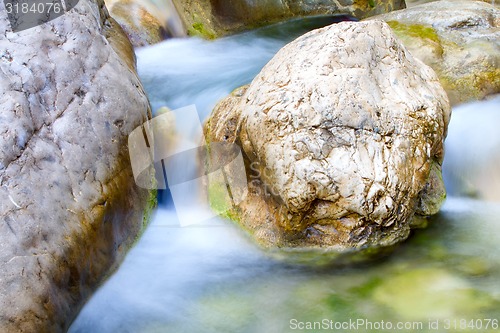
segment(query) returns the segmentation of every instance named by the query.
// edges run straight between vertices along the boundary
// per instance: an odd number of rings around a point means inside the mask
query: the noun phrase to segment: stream
[[[211,223],[181,227],[169,191],[160,191],[160,204],[151,223],[119,268],[92,296],[73,323],[69,332],[130,333],[174,332],[243,333],[292,332],[318,321],[326,331],[353,332],[393,331],[422,332],[497,332],[500,318],[500,220],[500,200],[495,200],[500,190],[500,179],[493,161],[500,161],[500,133],[494,125],[500,123],[500,97],[457,107],[452,117],[446,148],[448,152],[444,165],[444,178],[450,194],[440,213],[432,218],[427,229],[418,230],[392,254],[376,262],[356,267],[335,268],[294,266],[268,257],[239,229],[229,221],[217,219]],[[155,111],[164,106],[175,109],[194,104],[201,120],[206,119],[215,104],[234,89],[249,82],[282,46],[305,32],[341,20],[336,17],[320,17],[294,21],[209,42],[197,38],[173,39],[137,51],[139,73]],[[177,123],[178,131],[193,134],[192,124]],[[476,174],[491,181],[475,181]],[[357,326],[336,327],[350,321]],[[490,200],[473,199],[472,195]],[[308,331],[322,331],[317,327]]]

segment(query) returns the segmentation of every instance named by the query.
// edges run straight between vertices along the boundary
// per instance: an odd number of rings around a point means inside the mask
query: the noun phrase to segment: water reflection
[[[253,31],[212,41],[203,40],[199,38],[179,39],[172,39],[137,51],[139,74],[155,111],[164,105],[174,110],[194,103],[200,113],[200,118],[205,119],[209,114],[217,101],[225,97],[236,88],[249,83],[259,73],[262,68],[284,45],[308,31],[337,22],[351,18],[345,15],[312,17],[278,24]]]

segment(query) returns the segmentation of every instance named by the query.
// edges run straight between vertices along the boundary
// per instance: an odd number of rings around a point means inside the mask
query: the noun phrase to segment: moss
[[[491,71],[477,72],[457,78],[451,77],[444,75],[440,75],[440,82],[449,94],[451,100],[455,103],[467,101],[469,100],[480,99],[487,95],[500,92],[500,69],[496,68],[491,68]]]
[[[372,278],[362,285],[351,288],[350,291],[351,292],[363,298],[365,298],[372,295],[375,289],[380,286],[383,282],[383,279],[377,276]]]
[[[148,191],[148,196],[146,206],[143,213],[142,223],[141,228],[133,241],[132,246],[133,246],[139,241],[147,226],[151,221],[156,208],[157,208],[157,191],[158,190],[154,189]]]
[[[226,181],[221,173],[213,173],[208,175],[208,181],[207,194],[210,207],[215,213],[222,217],[235,221],[239,221],[239,217],[235,207],[229,194],[230,192],[227,186]],[[204,133],[207,143],[205,147],[207,155],[210,156],[211,152],[211,141],[213,140],[211,130],[212,129],[211,122],[214,118],[210,117],[203,126]],[[210,163],[210,158],[204,163]],[[209,168],[209,165],[205,165],[205,168]]]
[[[214,181],[209,181],[208,192],[210,207],[217,213],[223,213],[228,205],[227,198],[226,199],[227,193],[226,187],[222,184],[218,182]]]
[[[148,225],[151,220],[152,215],[157,206],[158,202],[157,201],[157,190],[155,189],[149,191],[149,195],[143,217],[143,228],[144,228]]]
[[[239,216],[234,206],[228,191],[227,185],[225,183],[222,179],[215,179],[215,177],[209,177],[209,183],[207,191],[209,203],[210,206],[213,211],[220,216],[237,222],[239,221]]]
[[[373,0],[368,0],[368,3],[371,8],[374,8],[375,6],[375,1]]]
[[[436,32],[432,27],[423,25],[415,24],[404,24],[397,21],[387,21],[387,23],[392,29],[399,37],[412,37],[431,40],[432,41],[439,44],[440,42],[439,38]]]
[[[355,306],[351,300],[345,299],[337,294],[330,294],[325,301],[327,306],[329,310],[327,313],[338,318],[355,318],[360,316]],[[320,316],[325,314],[318,315],[318,320],[320,320],[322,316]]]
[[[206,29],[204,24],[200,22],[194,22],[190,28],[188,30],[188,34],[191,36],[197,36],[208,39],[213,39],[217,38],[216,34],[212,31],[208,29]]]
[[[407,319],[428,319],[430,312],[436,318],[461,318],[465,316],[477,317],[485,311],[496,306],[494,300],[487,294],[474,288],[466,281],[443,269],[430,267],[410,270],[405,270],[399,274],[395,274],[386,278],[373,292],[373,299],[378,302],[392,309],[399,317]]]
[[[157,207],[158,202],[157,199],[158,192],[156,188],[157,188],[157,181],[155,177],[152,177],[151,182],[151,190],[143,190],[147,192],[146,205],[144,209],[141,228],[137,234],[133,242],[134,246],[141,237],[147,226],[150,222],[152,218],[154,212]]]

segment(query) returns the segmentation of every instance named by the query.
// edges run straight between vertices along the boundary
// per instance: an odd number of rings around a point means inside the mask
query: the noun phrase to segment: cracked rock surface
[[[120,260],[142,228],[144,215],[150,197],[148,191],[138,189],[134,183],[126,144],[128,134],[150,117],[149,104],[135,72],[135,62],[132,47],[117,24],[109,17],[103,3],[90,0],[81,0],[76,7],[61,17],[40,26],[17,33],[11,31],[3,3],[0,3],[0,281],[0,332],[64,332],[89,294]]]
[[[450,115],[448,99],[433,70],[414,58],[394,36],[387,24],[381,21],[343,22],[305,34],[280,50],[248,87],[241,88],[217,105],[205,126],[206,137],[209,142],[228,142],[240,145],[244,153],[249,191],[246,196],[235,198],[239,204],[226,214],[248,230],[258,242],[269,248],[323,249],[342,252],[357,249],[389,246],[407,238],[411,227],[422,223],[423,217],[437,213],[445,196],[441,173],[444,140]],[[209,195],[216,193],[216,184],[210,184]]]

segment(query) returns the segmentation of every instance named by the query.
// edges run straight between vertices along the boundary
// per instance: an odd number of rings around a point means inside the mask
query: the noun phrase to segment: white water
[[[156,45],[137,50],[138,66],[138,71],[149,97],[154,111],[163,106],[168,106],[171,110],[195,104],[199,111],[201,119],[205,119],[218,101],[226,96],[234,89],[250,82],[281,47],[290,41],[310,30],[333,23],[345,17],[316,17],[280,24],[235,36],[223,38],[213,41],[209,41],[198,38],[180,39],[172,39]]]
[[[498,219],[500,206],[462,199],[450,199],[444,207],[439,220],[434,221],[434,230],[428,231],[427,248],[419,248],[418,243],[411,241],[386,263],[360,269],[333,271],[319,271],[289,267],[268,258],[230,223],[219,227],[178,228],[159,225],[166,220],[175,222],[175,214],[162,208],[158,211],[154,221],[135,248],[131,250],[121,267],[95,294],[81,312],[69,331],[73,333],[96,332],[105,333],[170,332],[229,332],[289,332],[288,323],[298,310],[318,307],[324,295],[349,292],[353,285],[366,283],[369,279],[385,273],[394,274],[402,264],[417,269],[437,266],[456,274],[463,274],[454,268],[461,259],[474,261],[488,258],[488,264],[493,267],[488,277],[474,276],[469,278],[476,288],[499,296],[500,258],[497,248],[500,238]],[[436,261],[427,257],[424,251],[440,246],[446,248],[451,259]],[[371,299],[362,300],[364,309],[377,308],[371,314],[382,311],[377,302]],[[242,323],[238,314],[246,311],[253,313],[254,319]],[[347,315],[331,311],[330,316],[348,321]],[[383,313],[377,315],[386,320],[396,319]],[[300,290],[308,291],[312,296],[300,296]],[[307,319],[309,313],[303,312],[302,318]]]
[[[71,333],[94,332],[107,333],[124,332],[218,332],[289,332],[289,319],[297,317],[303,320],[326,317],[344,321],[356,316],[394,321],[399,318],[397,312],[391,312],[370,296],[353,296],[352,288],[369,283],[374,278],[393,276],[414,270],[436,268],[456,277],[476,291],[485,292],[500,303],[500,256],[498,250],[500,205],[460,198],[450,198],[429,229],[419,232],[416,240],[410,240],[385,262],[357,269],[319,270],[288,266],[269,258],[236,227],[229,222],[218,219],[211,225],[181,228],[171,205],[158,209],[152,223],[120,267],[87,303],[70,329]],[[273,38],[263,33],[251,33],[212,42],[195,39],[173,40],[138,51],[139,71],[155,109],[167,104],[172,109],[195,103],[203,120],[215,103],[235,88],[248,82],[290,37]],[[449,156],[444,169],[448,187],[456,184],[448,176],[453,173],[467,177],[460,169],[464,161],[475,160],[474,153],[490,156],[500,134],[489,128],[491,123],[498,124],[499,98],[492,102],[483,102],[458,109],[450,124],[448,146]],[[469,275],[464,262],[485,262],[487,273]],[[486,307],[481,314],[470,310],[464,314],[473,318],[490,313]],[[426,286],[410,286],[425,294],[430,292]],[[408,299],[408,304],[419,308],[418,300]],[[471,303],[460,299],[454,303]]]
[[[445,184],[450,195],[472,195],[487,200],[500,202],[500,132],[498,127],[500,123],[500,94],[487,101],[467,103],[454,109],[446,143],[446,155],[443,167]]]

